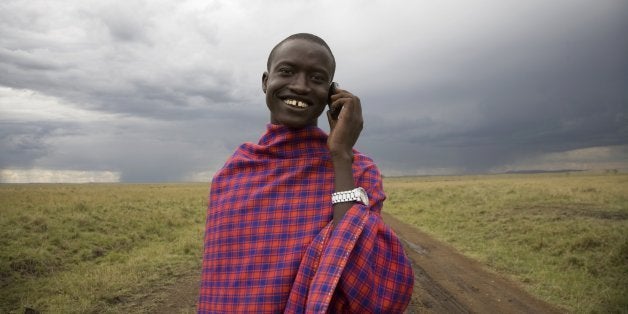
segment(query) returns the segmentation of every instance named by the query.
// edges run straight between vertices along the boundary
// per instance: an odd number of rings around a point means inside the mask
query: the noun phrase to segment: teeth
[[[308,104],[305,103],[297,100],[291,99],[287,99],[283,101],[287,104],[295,107],[304,108],[308,107]]]

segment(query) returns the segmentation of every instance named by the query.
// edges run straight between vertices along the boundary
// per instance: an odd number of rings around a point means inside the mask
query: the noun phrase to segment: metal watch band
[[[359,187],[353,190],[347,191],[336,192],[332,194],[332,204],[340,203],[345,202],[351,202],[355,201],[367,205],[368,203],[368,195],[367,197],[366,192],[363,188]]]

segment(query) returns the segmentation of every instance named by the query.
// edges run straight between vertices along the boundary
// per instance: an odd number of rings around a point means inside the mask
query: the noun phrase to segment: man
[[[202,277],[198,307],[199,313],[340,313],[344,312],[363,313],[403,312],[409,301],[413,285],[413,274],[410,263],[394,233],[383,223],[380,214],[385,197],[379,172],[372,160],[353,149],[363,126],[360,99],[347,91],[339,88],[329,96],[335,69],[335,59],[327,44],[319,37],[309,34],[295,34],[280,42],[270,53],[266,71],[262,76],[262,87],[270,113],[270,123],[258,144],[248,143],[241,145],[218,173],[213,178],[208,209]],[[330,99],[332,113],[327,113],[330,129],[329,136],[317,127],[317,121]]]

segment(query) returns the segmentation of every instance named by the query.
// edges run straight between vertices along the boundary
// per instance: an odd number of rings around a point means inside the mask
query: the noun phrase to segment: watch
[[[346,191],[336,192],[332,194],[332,204],[340,203],[345,202],[353,202],[353,201],[361,203],[368,206],[369,202],[368,196],[365,190],[361,187],[358,187],[352,190]]]

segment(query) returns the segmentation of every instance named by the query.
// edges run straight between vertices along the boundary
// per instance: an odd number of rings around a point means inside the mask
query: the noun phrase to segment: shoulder
[[[227,177],[240,169],[246,168],[248,163],[249,165],[252,161],[256,159],[254,153],[252,149],[253,143],[246,142],[240,145],[227,159],[224,164],[214,175],[212,181],[215,181],[221,178]]]

